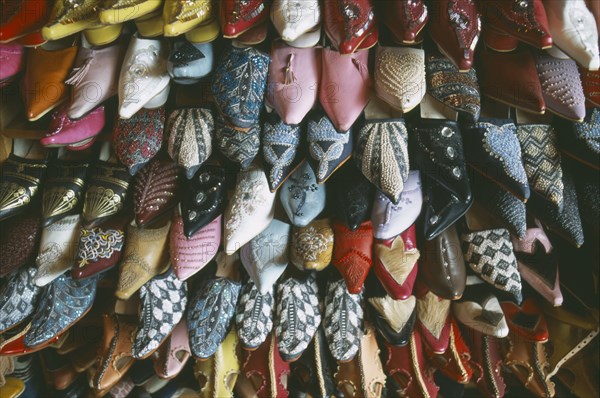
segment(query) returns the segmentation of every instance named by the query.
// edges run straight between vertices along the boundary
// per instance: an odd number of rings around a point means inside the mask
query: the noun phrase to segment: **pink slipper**
[[[222,228],[222,216],[218,216],[211,222],[196,233],[190,239],[186,238],[183,228],[183,220],[180,212],[176,211],[173,217],[170,234],[170,252],[171,262],[175,273],[178,279],[185,280],[195,274],[207,265],[216,255],[221,242]]]
[[[68,107],[64,106],[57,112],[53,116],[46,136],[40,140],[41,144],[47,147],[70,146],[74,144],[83,145],[93,140],[93,138],[102,132],[105,124],[105,111],[104,106],[100,106],[86,115],[79,119],[70,119],[67,114]]]

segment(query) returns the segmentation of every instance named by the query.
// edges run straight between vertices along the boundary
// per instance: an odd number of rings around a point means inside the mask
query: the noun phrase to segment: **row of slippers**
[[[112,0],[100,5],[97,0],[86,0],[76,5],[67,0],[57,0],[49,17],[49,1],[41,0],[35,3],[17,2],[7,9],[7,17],[0,27],[0,41],[8,42],[41,29],[42,40],[57,40],[82,31],[98,45],[106,44],[116,39],[121,32],[123,22],[134,19],[138,28],[146,37],[186,35],[192,41],[212,41],[218,36],[220,26],[226,38],[252,37],[255,42],[265,40],[269,15],[276,29],[283,39],[296,45],[312,46],[318,42],[323,19],[324,30],[334,47],[344,54],[372,47],[379,39],[378,17],[389,30],[394,40],[405,45],[419,43],[423,38],[423,31],[430,18],[427,5],[421,0],[407,1],[338,0],[323,2],[316,0],[295,1],[285,0],[266,1],[262,0],[245,1],[229,0],[219,2],[219,8],[212,0],[193,0],[182,4],[174,0],[163,1],[155,0]],[[503,50],[516,47],[518,40],[540,49],[551,49],[561,57],[572,57],[589,70],[598,70],[600,63],[597,28],[600,11],[593,1],[589,1],[589,8],[584,0],[545,2],[538,0],[523,0],[515,4],[512,0],[486,2],[438,0],[430,3],[433,12],[427,30],[442,52],[446,54],[462,72],[472,68],[474,53],[483,25],[485,36],[498,42]]]
[[[196,245],[211,244],[213,256],[222,239],[222,215],[225,210],[223,242],[227,253],[233,253],[270,225],[274,215],[276,195],[267,173],[258,165],[239,173],[235,196],[225,212],[226,177],[224,169],[213,165],[203,165],[187,183],[186,195],[179,196],[184,180],[173,162],[160,156],[143,167],[133,181],[125,166],[103,161],[94,164],[87,178],[87,162],[58,160],[50,163],[47,185],[42,189],[48,161],[25,159],[13,153],[3,168],[3,219],[29,210],[41,195],[45,242],[64,242],[62,249],[43,244],[38,264],[45,271],[40,273],[40,284],[45,284],[71,267],[75,253],[66,249],[70,246],[80,246],[84,251],[77,260],[77,276],[84,277],[115,265],[117,260],[88,264],[91,257],[98,258],[98,253],[86,253],[86,246],[99,237],[120,251],[125,240],[123,236],[127,218],[108,220],[129,207],[133,208],[137,235],[156,234],[156,230],[137,230],[149,226],[183,201],[173,226],[177,228],[171,238],[182,240],[171,249],[175,269],[181,268],[176,258],[186,253],[173,248],[188,246],[191,239]],[[331,215],[346,225],[349,234],[372,216],[375,239],[391,239],[410,228],[422,212],[424,238],[433,239],[461,218],[474,200],[464,163],[432,163],[431,153],[462,155],[460,135],[444,121],[432,135],[430,129],[422,129],[418,134],[421,151],[414,156],[426,182],[421,185],[419,172],[407,172],[407,182],[400,192],[396,204],[389,192],[381,191],[377,194],[373,184],[386,180],[377,178],[358,178],[359,173],[350,162],[329,185]],[[511,233],[519,238],[527,237],[526,213],[530,211],[553,229],[579,247],[583,242],[583,232],[574,185],[569,172],[562,176],[562,168],[556,168],[547,180],[551,189],[543,201],[534,195],[526,210],[522,200],[483,180],[473,185],[482,197],[494,194],[487,202]],[[297,227],[303,228],[312,223],[326,206],[325,190],[309,163],[304,162],[283,184],[280,197],[288,219]],[[5,235],[3,244],[8,254],[3,260],[3,276],[24,264],[36,253],[40,224],[36,217],[9,223],[16,233]],[[501,157],[503,151],[491,160],[512,159],[504,163],[489,163],[496,172],[514,167],[514,157]],[[539,174],[535,162],[552,163],[556,157],[541,157],[539,150],[527,168]],[[210,255],[181,274],[183,280],[198,271],[210,260]],[[161,266],[162,256],[150,250],[146,260],[155,267]],[[580,193],[595,185],[586,182],[582,174],[576,181],[584,181]],[[103,247],[105,258],[112,258],[113,247]],[[448,191],[457,198],[454,204],[444,199]],[[83,222],[83,240],[78,238],[81,217]],[[551,140],[543,142],[542,147],[552,149]],[[484,130],[481,135],[494,137],[493,131]],[[165,242],[169,227],[163,225],[162,229]],[[525,136],[535,138],[535,134],[525,129]],[[314,269],[320,266],[304,264],[303,268]],[[490,180],[511,181],[498,178],[499,172]],[[363,251],[370,254],[371,244]],[[372,151],[385,153],[387,148]],[[523,171],[525,181],[531,177]],[[524,189],[529,185],[512,185]],[[431,137],[444,139],[438,143]],[[252,218],[253,223],[243,222]]]
[[[581,122],[585,117],[585,99],[592,105],[599,103],[596,88],[599,74],[581,70],[581,76],[574,61],[522,49],[507,53],[482,48],[481,53],[481,67],[477,75],[474,70],[462,74],[447,58],[436,53],[414,48],[377,46],[372,79],[369,70],[369,51],[361,51],[346,57],[329,48],[294,48],[280,41],[273,45],[270,56],[252,47],[231,47],[221,56],[213,76],[211,90],[216,104],[227,124],[236,130],[244,131],[255,128],[264,104],[275,109],[286,125],[298,125],[319,101],[339,132],[347,132],[358,118],[370,99],[372,85],[377,96],[399,111],[407,113],[421,103],[427,92],[470,122],[476,122],[480,116],[479,83],[483,95],[533,113],[544,113],[546,109],[564,118]],[[48,145],[85,144],[104,127],[104,111],[101,104],[118,93],[120,118],[129,119],[143,108],[158,108],[166,103],[170,90],[170,79],[183,84],[195,83],[212,72],[214,61],[212,44],[193,45],[184,41],[175,42],[170,51],[164,40],[143,38],[135,34],[127,47],[125,38],[108,47],[94,48],[84,42],[83,46],[49,50],[42,47],[29,51],[26,62],[22,61],[24,53],[22,49],[6,46],[0,49],[7,60],[2,67],[2,83],[10,83],[26,63],[22,89],[28,120],[35,121],[63,103],[68,102],[55,118],[44,142]],[[67,124],[86,131],[75,137],[57,137],[57,127]],[[67,85],[73,86],[70,100]]]
[[[338,133],[325,114],[313,113],[308,124],[289,128],[278,119],[266,120],[263,126],[262,147],[268,190],[271,197],[287,181],[304,187],[302,195],[290,195],[293,185],[282,192],[289,219],[295,224],[305,226],[325,207],[323,184],[338,170],[348,169],[340,179],[349,179],[352,170],[342,167],[352,155],[366,183],[355,177],[354,198],[344,199],[349,203],[366,202],[364,209],[369,209],[376,187],[384,199],[380,207],[399,206],[403,192],[413,190],[415,183],[410,181],[410,163],[423,174],[425,196],[423,233],[428,240],[437,236],[464,214],[474,199],[472,191],[492,182],[499,186],[484,189],[514,204],[510,214],[503,210],[496,211],[514,235],[523,238],[525,233],[525,202],[531,198],[532,211],[548,225],[557,225],[556,215],[570,215],[571,222],[554,228],[579,247],[583,242],[583,235],[574,215],[578,213],[571,193],[565,194],[565,185],[560,152],[597,168],[597,135],[600,118],[599,109],[591,109],[589,122],[576,124],[568,128],[543,124],[517,124],[509,119],[483,119],[478,123],[461,127],[457,123],[444,120],[426,119],[407,124],[403,119],[363,120],[358,132]],[[114,141],[116,156],[123,164],[110,157],[109,144],[103,144],[100,159],[90,169],[86,153],[68,155],[64,150],[51,163],[37,145],[18,139],[8,160],[2,167],[3,176],[0,186],[0,219],[5,219],[23,212],[38,198],[42,198],[42,214],[45,227],[65,216],[78,213],[78,205],[83,204],[83,220],[88,225],[97,224],[126,206],[131,180],[135,181],[132,201],[138,224],[143,226],[178,203],[180,190],[186,186],[182,209],[186,237],[190,237],[222,211],[222,189],[212,199],[206,188],[218,181],[224,183],[224,170],[203,166],[206,160],[219,161],[219,153],[212,153],[214,129],[217,137],[217,145],[225,156],[248,167],[261,149],[261,137],[245,133],[243,142],[234,140],[213,122],[213,113],[207,108],[180,109],[172,113],[167,124],[166,151],[176,164],[158,155],[163,144],[164,109],[145,111],[132,122],[119,120],[115,128]],[[353,220],[346,216],[338,217],[354,229],[363,221],[362,214]],[[307,163],[298,171],[306,152],[310,153]],[[187,183],[180,172],[178,166],[186,171]],[[158,206],[151,201],[158,197],[163,201]],[[202,216],[207,208],[211,209],[209,218]],[[303,142],[307,134],[308,150]],[[48,186],[41,190],[45,179]],[[105,179],[106,174],[117,179]],[[346,195],[347,187],[339,194]]]
[[[75,371],[51,380],[57,388],[65,389],[78,373],[88,370],[90,385],[100,397],[123,382],[130,384],[126,375],[139,358],[152,358],[153,369],[150,373],[169,381],[181,372],[190,357],[200,358],[195,367],[202,389],[231,397],[239,371],[250,378],[252,389],[259,396],[287,396],[289,387],[330,396],[336,388],[353,396],[361,390],[369,396],[382,396],[388,378],[387,388],[409,396],[437,396],[438,389],[432,375],[434,368],[453,381],[464,384],[474,381],[485,396],[504,396],[506,388],[501,370],[505,365],[534,396],[551,397],[555,394],[552,378],[558,373],[560,379],[580,397],[593,392],[593,365],[581,359],[571,360],[599,334],[597,323],[556,307],[544,305],[543,312],[534,299],[527,299],[520,305],[505,301],[481,312],[480,318],[503,325],[505,332],[499,336],[462,319],[463,307],[470,307],[469,298],[451,304],[420,286],[420,295],[395,308],[382,297],[369,297],[348,293],[343,282],[333,275],[327,284],[325,297],[319,295],[314,275],[307,278],[290,278],[279,284],[276,299],[262,299],[251,280],[242,288],[223,278],[203,280],[188,312],[184,315],[185,302],[175,301],[173,311],[166,302],[174,298],[165,283],[177,281],[171,273],[151,281],[142,295],[142,310],[138,318],[129,315],[90,313],[72,328],[71,338],[56,338],[46,343],[69,355]],[[31,323],[20,330],[5,333],[0,349],[3,355],[22,355],[37,350],[27,346],[28,331],[36,325]],[[103,335],[83,333],[99,323],[103,323]],[[297,385],[282,378],[291,369],[299,372],[290,376],[300,378]],[[224,282],[232,285],[217,296],[212,294],[216,286]],[[165,312],[163,321],[152,319],[148,312]],[[211,317],[225,318],[213,322],[226,324],[212,330]],[[68,282],[62,288],[69,287],[59,301],[75,291]],[[153,327],[161,327],[150,340],[147,334]],[[484,292],[471,290],[470,295],[486,296]],[[202,321],[195,327],[187,326],[198,321],[198,312]],[[216,378],[220,374],[230,374],[229,378]],[[325,311],[321,320],[319,302]],[[552,345],[552,350],[546,353],[545,345]],[[560,372],[563,367],[574,374]]]
[[[277,343],[275,336],[270,336],[260,348],[250,352],[240,350],[234,329],[230,332],[212,358],[196,361],[191,372],[190,349],[185,340],[185,321],[176,327],[170,340],[152,358],[134,362],[111,389],[93,391],[96,397],[107,394],[112,397],[143,396],[176,398],[181,396],[194,397],[201,395],[236,396],[285,396],[302,393],[329,397],[337,393],[353,396],[363,394],[376,397],[394,393],[413,396],[438,395],[436,382],[445,380],[439,394],[459,394],[463,384],[474,383],[485,396],[503,396],[516,388],[507,383],[516,378],[535,396],[551,397],[555,394],[554,381],[559,380],[577,396],[594,396],[597,392],[593,383],[593,363],[588,360],[591,352],[588,348],[580,355],[582,347],[588,345],[597,333],[597,325],[573,314],[552,310],[540,313],[534,302],[529,302],[526,309],[506,308],[511,314],[511,333],[507,339],[499,339],[476,332],[451,320],[450,342],[445,353],[434,353],[424,341],[418,326],[405,346],[393,346],[381,339],[375,340],[373,328],[367,323],[356,359],[349,362],[336,362],[329,354],[323,328],[319,329],[310,347],[299,360],[289,363],[283,361],[274,347]],[[63,339],[40,353],[38,362],[38,354],[15,357],[0,356],[0,390],[5,397],[15,397],[24,391],[27,397],[52,391],[52,396],[82,396],[89,387],[89,379],[95,372],[93,355],[100,344],[100,334],[86,340],[88,347],[81,347],[83,340]],[[119,334],[119,352],[127,347],[124,334]],[[89,326],[101,324],[99,315]],[[42,371],[50,390],[43,387]],[[533,333],[529,321],[537,323]],[[578,342],[580,347],[569,352]],[[80,359],[91,355],[92,360]],[[581,343],[577,335],[584,336]],[[437,372],[434,382],[432,374]],[[569,361],[561,364],[563,358]],[[510,374],[508,381],[503,378]]]

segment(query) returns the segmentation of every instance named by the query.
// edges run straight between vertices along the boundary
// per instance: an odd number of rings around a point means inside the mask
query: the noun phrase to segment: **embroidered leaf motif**
[[[146,224],[154,219],[177,204],[177,199],[176,194],[179,190],[181,181],[177,166],[173,162],[164,160],[154,159],[141,170],[136,177],[133,188],[133,206],[136,217],[136,221],[140,224],[139,216],[143,216],[143,223]]]

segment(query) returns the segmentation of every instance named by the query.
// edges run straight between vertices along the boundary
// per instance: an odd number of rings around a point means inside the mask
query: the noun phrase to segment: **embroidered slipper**
[[[215,116],[215,130],[216,142],[220,151],[226,158],[235,163],[240,165],[242,170],[248,169],[256,156],[260,150],[260,126],[257,124],[253,125],[245,131],[236,128],[227,124],[220,114]]]
[[[465,129],[464,138],[465,149],[469,166],[484,176],[525,202],[530,198],[530,188],[528,183],[527,174],[523,165],[522,153],[515,124],[510,119],[498,119],[482,118],[477,123]]]
[[[273,327],[273,320],[274,300],[272,288],[264,294],[260,292],[256,284],[250,278],[242,289],[236,312],[236,328],[238,333],[238,337],[243,348],[250,351],[255,350],[265,342],[270,334]]]
[[[345,55],[354,53],[358,48],[362,48],[363,42],[367,40],[371,34],[377,36],[378,30],[373,6],[371,0],[362,0],[355,2],[351,2],[347,0],[335,0],[324,4],[323,10],[325,31],[328,37],[341,54]]]
[[[356,294],[350,294],[343,279],[329,281],[327,285],[325,300],[324,322],[325,333],[330,352],[337,361],[344,362],[351,361],[358,352],[363,330],[363,297],[362,293]]]
[[[407,113],[414,109],[422,100],[426,92],[425,53],[422,49],[407,47],[387,47],[380,45],[376,49],[374,80],[375,88],[375,92],[378,97],[394,108],[404,113]]]
[[[421,220],[424,237],[428,240],[433,240],[457,222],[470,208],[475,200],[472,195],[467,201],[459,200],[459,197],[449,191],[435,180],[424,174],[422,176],[424,202],[423,203],[423,215]]]
[[[260,112],[263,107],[267,81],[268,68],[271,60],[268,55],[252,47],[232,47],[225,51],[217,65],[213,76],[211,89],[217,108],[228,124],[243,129],[248,129],[258,124]],[[264,5],[262,1],[253,1],[259,3]],[[234,3],[229,1],[224,3]]]
[[[311,162],[317,176],[317,182],[321,184],[325,183],[351,156],[353,148],[353,133],[352,129],[341,133],[337,131],[332,122],[326,114],[318,111],[313,111],[308,115],[307,132],[308,151],[311,157],[309,160]]]
[[[191,180],[187,181],[186,187],[183,191],[181,202],[181,213],[183,220],[183,231],[186,238],[190,239],[197,232],[215,220],[219,216],[223,214],[226,203],[226,195],[225,188],[226,178],[225,171],[221,166],[205,164],[198,169],[198,170]]]
[[[133,209],[137,225],[142,228],[150,226],[154,222],[160,219],[161,216],[169,213],[177,205],[183,182],[183,179],[176,165],[172,162],[166,159],[155,158],[146,165],[136,176],[132,186]]]
[[[565,169],[563,172],[563,184],[564,188],[563,195],[563,209],[560,211],[552,204],[542,201],[534,196],[527,206],[527,211],[543,222],[548,229],[554,232],[573,245],[579,248],[585,241],[583,226],[577,201],[577,195],[573,178]]]
[[[522,301],[522,282],[509,233],[506,229],[500,228],[490,229],[487,225],[493,225],[493,221],[479,208],[475,208],[465,215],[465,230],[461,236],[463,254],[466,262],[472,270],[486,282],[500,290],[507,293],[518,303]]]
[[[43,290],[33,283],[33,279],[36,273],[36,268],[32,266],[28,267],[24,267],[8,276],[6,283],[0,294],[0,332],[4,334],[22,322],[36,311],[37,300]]]
[[[292,276],[278,284],[276,298],[275,333],[277,337],[279,354],[287,362],[296,361],[307,348],[321,322],[321,314],[318,299],[318,288],[315,274],[312,273],[301,279]]]
[[[4,277],[35,260],[35,256],[38,251],[41,232],[41,220],[36,214],[31,215],[26,214],[17,216],[8,222],[2,223],[3,232],[0,236],[0,251],[2,254],[0,257],[0,277]]]
[[[88,228],[82,225],[79,232],[79,241],[74,264],[71,270],[71,276],[75,279],[80,279],[87,278],[112,268],[119,263],[122,255],[125,241],[125,234],[126,226],[130,220],[125,215],[108,220],[95,227]]]
[[[165,122],[165,111],[164,106],[156,109],[142,109],[135,114],[129,119],[124,119],[117,116],[114,124],[113,133],[113,142],[118,159],[123,164],[128,168],[130,174],[133,176],[158,154],[163,142],[163,134]]]
[[[526,204],[510,193],[488,179],[480,175],[473,174],[470,176],[476,201],[488,211],[497,221],[496,225],[498,225],[508,229],[511,234],[521,239],[525,238],[527,227],[527,223]]]
[[[398,203],[404,187],[404,183],[408,178],[409,165],[408,150],[408,133],[403,119],[393,119],[389,117],[382,116],[385,112],[376,100],[372,100],[365,109],[364,120],[361,127],[358,131],[356,145],[354,149],[354,158],[365,177],[390,199],[394,203]]]
[[[170,228],[170,220],[164,225],[155,229],[143,228],[139,228],[135,222],[130,223],[127,230],[127,237],[123,259],[120,264],[119,269],[119,274],[115,296],[121,300],[127,300],[147,282],[155,276],[163,273],[170,265],[168,262],[168,235]]]
[[[78,214],[65,217],[51,224],[43,229],[40,241],[40,250],[36,259],[36,263],[38,270],[34,278],[34,283],[41,287],[45,286],[50,283],[55,279],[72,268],[74,260],[74,249],[77,245],[79,236],[81,216]]]
[[[155,277],[140,288],[141,309],[139,315],[139,323],[132,349],[132,356],[136,359],[142,359],[146,358],[156,351],[172,332],[175,327],[182,319],[187,303],[187,283],[176,278],[174,271],[170,269],[163,274]]]
[[[47,227],[51,224],[60,220],[65,217],[80,213],[83,200],[83,195],[89,163],[85,162],[81,155],[72,156],[73,152],[60,149],[56,159],[49,163],[42,196],[42,209],[43,227]]]
[[[307,227],[293,227],[292,232],[290,252],[290,262],[296,266],[299,270],[314,271],[320,271],[326,268],[331,262],[334,244],[334,233],[329,219],[313,220]]]
[[[282,205],[292,224],[296,227],[305,227],[311,223],[325,208],[326,204],[326,190],[325,186],[318,184],[316,176],[312,168],[308,162],[303,161],[287,180],[283,181],[280,197]]]
[[[203,280],[195,296],[191,301],[187,314],[188,329],[190,340],[190,346],[192,354],[195,358],[204,359],[211,357],[217,350],[227,335],[232,324],[241,288],[240,282],[234,279],[238,278],[237,271],[239,267],[239,256],[228,256],[221,252],[217,257],[217,275],[212,278]]]
[[[306,33],[313,30],[320,25],[322,17],[321,12],[321,7],[318,0],[309,0],[298,3],[296,3],[291,0],[275,0],[272,5],[270,17],[272,22],[282,39],[288,42],[293,42]],[[294,12],[295,18],[288,18],[290,12]]]
[[[219,16],[219,21],[223,31],[223,38],[235,38],[269,18],[270,8],[270,4],[266,3],[262,0],[253,0],[241,3],[233,0],[226,0],[221,4]]]
[[[472,199],[471,191],[465,159],[461,131],[457,123],[449,120],[433,119],[422,119],[417,125],[411,125],[411,130],[409,146],[411,148],[410,159],[415,163],[416,169],[420,170],[422,178],[429,177],[462,202],[467,203]]]
[[[418,0],[410,3],[404,2],[377,2],[376,7],[377,15],[381,22],[390,32],[394,41],[399,44],[407,45],[411,45],[422,42],[423,38],[422,32],[429,18],[428,9],[422,0]]]
[[[32,316],[31,327],[25,336],[24,342],[27,347],[34,347],[42,345],[60,335],[85,315],[91,309],[96,293],[99,277],[94,277],[83,280],[75,280],[66,274],[62,274],[47,286],[39,300],[38,311]]]
[[[578,122],[582,122],[586,114],[585,97],[580,75],[576,63],[573,59],[563,59],[555,57],[546,52],[537,52],[535,55],[535,61],[544,100],[547,110],[563,118]]]
[[[96,226],[119,213],[124,209],[127,202],[130,183],[132,177],[125,166],[119,165],[118,161],[115,154],[111,152],[111,147],[109,143],[104,143],[100,151],[99,160],[92,164],[89,169],[82,214],[84,225],[89,228]]]
[[[222,277],[207,280],[202,284],[197,293],[190,303],[187,317],[191,351],[194,357],[204,359],[212,356],[224,340],[228,332],[235,314],[235,309],[241,287],[239,283]]]
[[[38,198],[46,176],[48,162],[46,154],[38,143],[21,139],[14,139],[12,150],[6,161],[2,163],[1,170],[2,179],[0,182],[0,220],[4,220],[8,218],[24,212],[30,207],[29,204],[33,202]]]
[[[209,109],[203,108],[185,108],[173,111],[170,115],[167,123],[166,132],[167,150],[171,158],[180,166],[184,168],[187,179],[192,179],[194,175],[202,165],[212,154],[212,140],[215,130],[215,124],[212,113]]]
[[[182,280],[186,280],[204,268],[217,254],[220,245],[222,233],[222,218],[219,214],[214,220],[197,232],[192,237],[187,238],[184,233],[184,228],[185,224],[179,211],[175,211],[171,225],[171,229],[169,235],[169,253],[172,266],[178,279]]]
[[[475,123],[479,120],[481,109],[481,103],[480,92],[475,69],[471,68],[468,72],[460,72],[449,59],[442,55],[433,53],[426,56],[426,71],[427,93],[446,106],[457,112],[461,118],[470,123]]]
[[[119,105],[119,117],[126,119],[130,118],[143,108],[151,109],[160,108],[167,102],[170,90],[170,77],[167,71],[168,43],[162,37],[152,38],[142,37],[140,33],[136,31],[129,41],[128,48],[123,61],[119,77],[118,93]],[[119,9],[114,12],[121,12]]]
[[[175,40],[168,59],[167,68],[169,74],[175,83],[186,85],[192,85],[200,82],[201,80],[212,72],[214,65],[214,54],[213,43],[209,42],[201,43],[197,43],[189,41],[184,38],[176,39]]]
[[[480,36],[482,24],[480,14],[477,5],[469,1],[451,1],[443,0],[432,5],[431,20],[429,24],[429,32],[432,39],[438,48],[452,63],[458,72],[463,73],[468,73],[471,69],[474,63],[475,50]]]
[[[301,139],[302,131],[302,127],[298,125],[289,125],[284,123],[277,114],[274,113],[267,117],[262,127],[262,135],[261,139],[263,156],[267,167],[267,175],[271,192],[276,192],[284,181],[286,181],[303,160],[297,154]]]
[[[255,165],[238,173],[236,187],[225,211],[224,220],[224,245],[226,253],[232,254],[269,227],[274,216],[276,194],[270,191],[267,176],[260,166]]]

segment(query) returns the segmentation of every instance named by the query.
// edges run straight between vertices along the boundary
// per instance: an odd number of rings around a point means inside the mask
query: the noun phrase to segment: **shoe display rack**
[[[0,0],[0,398],[35,397],[260,397],[432,397],[598,397],[600,393],[599,299],[600,243],[600,0]]]

